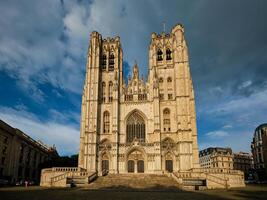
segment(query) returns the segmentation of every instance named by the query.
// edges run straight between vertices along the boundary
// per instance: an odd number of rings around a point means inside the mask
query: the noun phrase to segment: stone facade
[[[259,125],[257,128],[256,128],[253,136],[253,140],[251,144],[251,147],[253,156],[254,164],[254,168],[256,172],[256,179],[261,180],[267,180],[267,123]]]
[[[55,148],[48,147],[40,142],[34,140],[27,135],[21,131],[17,129],[10,126],[1,120],[0,121],[0,179],[4,179],[8,181],[12,184],[16,183],[17,181],[30,180],[35,182],[35,183],[39,182],[41,169],[39,167],[40,164],[53,157],[58,155]]]
[[[246,179],[248,179],[250,173],[252,173],[254,167],[253,164],[253,159],[252,154],[244,152],[240,152],[238,153],[234,153],[234,168],[235,170],[239,170],[243,171]]]
[[[132,75],[127,85],[123,79],[123,52],[119,37],[103,39],[99,33],[92,31],[88,52],[86,70],[86,77],[83,92],[81,114],[81,127],[79,161],[79,167],[91,172],[100,172],[105,168],[111,173],[126,173],[130,172],[161,173],[165,171],[184,171],[199,167],[195,106],[194,92],[189,68],[188,49],[184,34],[184,27],[179,24],[172,29],[170,34],[163,33],[159,35],[152,33],[149,49],[149,65],[147,81],[140,78],[137,64],[134,65]]]
[[[213,147],[211,147],[200,151],[199,154],[200,164],[201,168],[208,168],[227,169],[233,169],[233,160],[234,156],[232,152],[231,148]]]

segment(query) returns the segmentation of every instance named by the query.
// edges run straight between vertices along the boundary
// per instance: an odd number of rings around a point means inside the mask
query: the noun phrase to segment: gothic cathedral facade
[[[87,58],[86,75],[83,91],[81,111],[80,147],[79,156],[79,167],[88,171],[101,173],[104,169],[112,173],[160,173],[176,171],[185,171],[199,167],[195,105],[194,93],[189,66],[188,49],[184,34],[184,27],[179,24],[172,28],[170,34],[163,33],[158,35],[152,32],[149,50],[149,67],[146,81],[139,77],[139,72],[137,64],[134,65],[132,75],[126,84],[123,78],[123,52],[119,37],[103,39],[99,33],[95,32],[91,33]]]

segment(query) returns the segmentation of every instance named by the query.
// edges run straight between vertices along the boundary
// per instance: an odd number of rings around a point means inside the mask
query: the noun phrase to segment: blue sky
[[[84,80],[86,56],[90,32],[95,30],[101,33],[103,37],[120,35],[124,54],[124,69],[127,75],[136,59],[142,74],[147,75],[148,55],[148,46],[152,32],[162,33],[162,22],[166,23],[167,33],[176,23],[182,23],[185,28],[185,34],[189,47],[190,65],[195,89],[199,148],[202,149],[209,146],[230,146],[235,151],[250,151],[250,144],[255,127],[259,124],[266,123],[267,99],[267,22],[267,1],[261,0],[226,0],[222,1],[206,0],[199,1],[195,0],[180,1],[140,0],[133,1],[121,0],[106,0],[90,1],[76,0],[62,1],[50,0],[43,1],[32,0],[0,1],[0,118],[15,127],[20,129],[35,139],[39,139],[50,145],[55,144],[61,155],[70,155],[78,152],[79,144],[79,129],[81,94]]]

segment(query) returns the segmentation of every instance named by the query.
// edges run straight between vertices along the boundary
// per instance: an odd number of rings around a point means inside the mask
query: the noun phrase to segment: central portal
[[[127,169],[128,173],[144,173],[145,169],[144,161],[144,157],[142,153],[138,150],[135,150],[129,154],[127,164]]]

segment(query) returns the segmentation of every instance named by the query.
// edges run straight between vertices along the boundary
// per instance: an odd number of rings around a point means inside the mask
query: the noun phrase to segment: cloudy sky
[[[200,149],[210,146],[230,146],[235,151],[250,151],[250,144],[253,132],[256,126],[267,121],[267,0],[226,0],[222,1],[206,0],[163,1],[157,0],[99,0],[95,1],[71,0],[16,0],[0,1],[0,118],[11,125],[20,129],[35,139],[39,139],[50,145],[55,144],[61,156],[77,153],[79,146],[79,126],[81,95],[85,72],[86,56],[90,32],[96,30],[106,37],[120,36],[124,52],[124,64],[125,72],[129,72],[130,66],[137,60],[141,73],[146,75],[148,62],[148,48],[151,32],[163,32],[162,23],[166,22],[167,33],[175,24],[180,23],[184,24],[186,37],[189,46],[190,64],[196,96],[198,135]]]

